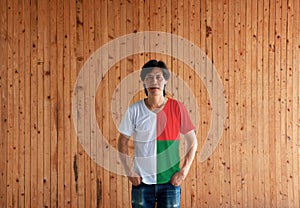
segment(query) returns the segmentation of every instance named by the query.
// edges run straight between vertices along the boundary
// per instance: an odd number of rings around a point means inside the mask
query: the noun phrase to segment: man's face
[[[148,93],[149,94],[156,95],[162,93],[163,90],[165,85],[167,82],[164,77],[163,74],[162,70],[159,68],[154,68],[153,70],[146,75],[144,81],[144,85],[146,86]]]

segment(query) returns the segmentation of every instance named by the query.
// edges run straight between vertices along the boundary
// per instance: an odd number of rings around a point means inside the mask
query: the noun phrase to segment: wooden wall
[[[199,150],[188,177],[182,187],[182,207],[300,207],[300,34],[300,0],[124,0],[47,0],[0,0],[0,90],[1,94],[0,105],[1,116],[0,129],[0,207],[130,207],[130,184],[126,177],[109,172],[93,161],[86,153],[77,138],[72,121],[71,102],[73,91],[77,76],[84,63],[95,50],[111,40],[130,33],[144,31],[161,31],[179,35],[189,40],[202,49],[213,62],[220,76],[225,89],[227,116],[221,141],[214,153],[203,164],[199,160],[199,152],[206,138],[211,119],[210,101],[203,83],[191,68],[175,58],[155,53],[143,53],[130,56],[114,65],[104,77],[97,94],[97,115],[99,127],[112,146],[116,145],[118,132],[112,120],[110,106],[111,94],[121,80],[129,74],[140,68],[145,61],[151,58],[164,59],[173,73],[186,81],[196,96],[200,116],[198,136]],[[144,96],[142,92],[134,96],[136,101]],[[189,97],[182,95],[188,103]]]

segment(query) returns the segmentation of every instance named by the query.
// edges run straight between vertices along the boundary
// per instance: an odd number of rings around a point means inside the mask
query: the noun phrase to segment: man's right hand
[[[131,173],[129,177],[128,175],[128,178],[134,186],[137,186],[141,184],[142,180],[141,178],[137,173],[133,172],[132,171],[132,175]]]

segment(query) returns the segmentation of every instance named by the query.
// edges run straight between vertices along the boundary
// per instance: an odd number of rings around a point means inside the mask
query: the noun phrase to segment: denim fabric
[[[156,203],[157,203],[157,208],[180,207],[180,194],[181,190],[180,186],[174,186],[170,183],[162,184],[158,184],[148,185],[143,183],[137,186],[132,186],[132,207],[135,208],[154,208]]]

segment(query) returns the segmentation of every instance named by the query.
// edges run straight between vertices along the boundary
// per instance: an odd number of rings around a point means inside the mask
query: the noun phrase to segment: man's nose
[[[153,83],[155,84],[158,83],[158,80],[155,76],[153,79]]]

